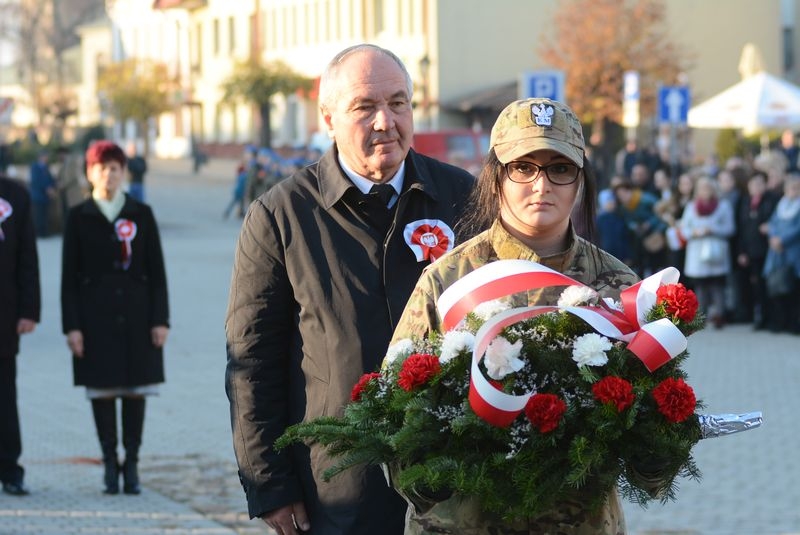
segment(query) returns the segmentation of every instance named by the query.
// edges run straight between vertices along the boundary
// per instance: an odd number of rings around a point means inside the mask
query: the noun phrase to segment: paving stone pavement
[[[223,325],[233,251],[240,220],[221,220],[223,210],[231,198],[235,162],[214,160],[197,175],[191,175],[191,162],[153,160],[146,184],[148,199],[160,224],[169,280],[172,327],[165,354],[166,380],[158,397],[149,398],[140,465],[144,490],[140,496],[102,495],[102,471],[90,407],[82,389],[73,387],[70,359],[60,328],[59,291],[61,238],[57,236],[39,241],[43,295],[43,319],[36,332],[24,337],[17,367],[26,481],[33,493],[23,499],[0,494],[0,534],[265,534],[270,532],[261,522],[248,519],[231,447],[227,404],[222,383],[225,363]],[[642,508],[627,503],[625,510],[630,535],[800,535],[800,463],[798,413],[800,409],[800,337],[752,332],[748,326],[731,326],[721,330],[707,330],[690,337],[691,357],[687,363],[691,383],[710,413],[764,411],[764,425],[755,431],[701,442],[694,451],[703,474],[702,482],[683,481],[676,502]]]

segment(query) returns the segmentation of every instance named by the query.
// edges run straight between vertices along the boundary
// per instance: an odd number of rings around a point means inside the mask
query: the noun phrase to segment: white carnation
[[[406,338],[398,341],[388,348],[383,362],[383,366],[390,366],[399,356],[408,356],[413,352],[414,346],[411,339]]]
[[[470,351],[474,348],[475,337],[472,333],[465,331],[453,330],[444,334],[439,357],[440,363],[443,364],[458,356],[460,352],[465,350]]]
[[[588,333],[577,338],[573,344],[572,359],[580,366],[601,366],[606,364],[608,360],[607,356],[605,352],[612,348],[612,342],[607,338],[595,333]]]
[[[598,295],[596,291],[586,286],[576,286],[572,285],[564,289],[558,300],[557,305],[561,307],[566,307],[592,304],[596,302]]]
[[[519,340],[513,344],[503,337],[495,337],[487,348],[485,358],[484,359],[489,377],[499,380],[504,378],[508,374],[519,371],[524,366],[524,362],[518,358],[521,352],[523,342]]]
[[[510,308],[508,304],[500,300],[493,300],[482,303],[475,307],[473,313],[485,321],[489,320],[493,316]]]

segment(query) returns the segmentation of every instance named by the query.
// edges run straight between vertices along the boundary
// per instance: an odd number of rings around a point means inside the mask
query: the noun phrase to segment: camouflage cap
[[[565,104],[545,98],[530,98],[511,102],[500,114],[491,131],[490,147],[494,148],[497,158],[504,164],[536,150],[550,149],[562,154],[574,162],[579,167],[583,168],[584,149],[585,145],[581,125],[574,113]]]

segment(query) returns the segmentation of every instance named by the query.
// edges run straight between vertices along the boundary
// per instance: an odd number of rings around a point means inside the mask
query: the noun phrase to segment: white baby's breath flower
[[[410,355],[414,349],[413,343],[411,339],[406,338],[398,341],[388,348],[383,363],[384,367],[392,364],[398,357]]]
[[[485,362],[488,374],[491,378],[499,380],[504,378],[508,374],[519,371],[524,366],[524,362],[518,358],[521,352],[523,342],[519,340],[513,344],[503,337],[495,337],[486,349]]]
[[[500,300],[494,300],[482,303],[475,307],[473,311],[474,314],[485,321],[489,320],[493,316],[510,308],[510,307],[507,303]]]
[[[472,333],[465,331],[453,330],[444,334],[440,352],[439,359],[441,364],[448,362],[457,356],[463,350],[471,351],[474,347],[475,337]]]
[[[568,286],[561,294],[556,305],[563,307],[586,305],[595,303],[598,296],[597,292],[590,288],[585,286]]]
[[[607,356],[605,352],[612,348],[612,344],[609,339],[596,333],[589,333],[576,338],[573,346],[572,359],[580,366],[601,366],[606,364],[608,360]]]

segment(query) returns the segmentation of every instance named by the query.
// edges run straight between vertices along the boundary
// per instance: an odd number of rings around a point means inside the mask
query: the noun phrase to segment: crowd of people
[[[796,171],[798,152],[789,131],[783,135],[784,144],[762,153],[751,161],[735,156],[718,167],[705,165],[686,170],[673,180],[663,168],[634,163],[627,172],[622,166],[598,196],[598,243],[630,266],[642,277],[668,266],[677,267],[698,295],[703,310],[714,327],[721,328],[727,323],[752,323],[754,328],[780,332],[800,333],[800,290],[788,274],[800,272],[800,202],[797,191],[800,174]],[[785,283],[780,289],[774,283],[782,277]]]
[[[234,186],[231,199],[223,212],[223,219],[228,219],[233,212],[239,218],[243,217],[249,204],[281,180],[295,173],[307,165],[317,161],[322,155],[321,151],[313,147],[277,150],[248,144],[243,151],[242,157],[235,170]]]

